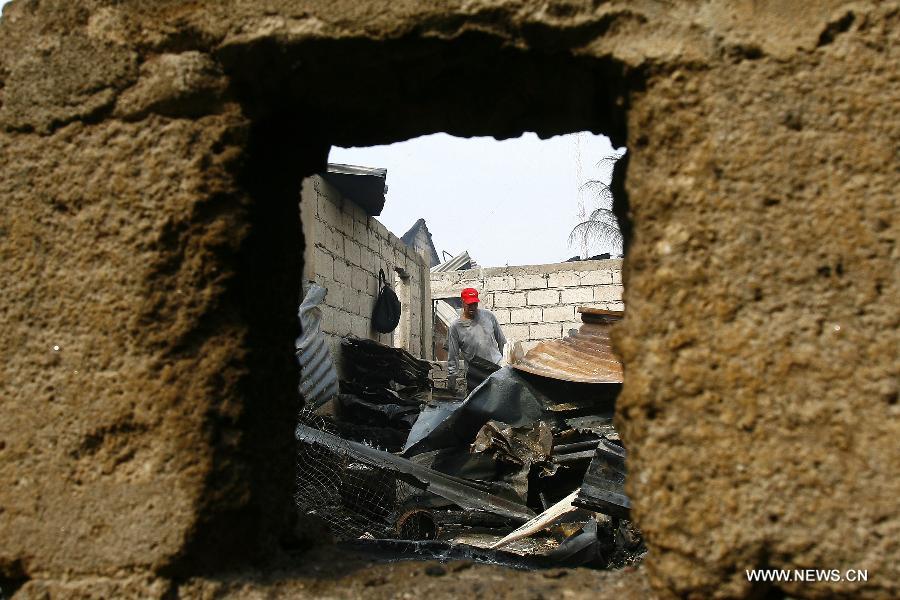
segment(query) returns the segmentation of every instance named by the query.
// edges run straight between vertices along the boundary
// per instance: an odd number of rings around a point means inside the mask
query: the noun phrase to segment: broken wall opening
[[[300,148],[305,159],[296,161],[292,174],[298,179],[324,170],[328,147],[383,143],[438,131],[461,135],[513,136],[532,130],[543,136],[586,130],[606,133],[620,146],[625,140],[625,110],[628,86],[623,66],[604,59],[574,59],[566,53],[531,53],[499,45],[495,39],[482,34],[468,34],[451,41],[417,40],[383,42],[307,43],[285,48],[266,41],[223,49],[221,58],[232,76],[233,87],[247,114],[258,123],[266,123],[276,135],[268,142],[290,157]],[[618,162],[613,181],[616,201],[614,209],[623,221],[628,207],[623,185],[627,159]],[[359,89],[379,90],[362,99]],[[279,197],[286,198],[296,187],[282,189]],[[266,78],[258,77],[260,63],[266,65]],[[323,94],[309,94],[311,82]],[[623,222],[626,247],[628,226]],[[491,62],[482,62],[485,55],[491,55]],[[289,134],[278,136],[278,127]]]

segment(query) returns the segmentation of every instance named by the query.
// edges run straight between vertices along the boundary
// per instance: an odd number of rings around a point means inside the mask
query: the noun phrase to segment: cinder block
[[[363,291],[356,291],[356,310],[355,314],[357,314],[363,317],[370,318],[371,314],[371,311],[367,310],[367,299],[370,297]]]
[[[449,281],[454,283],[458,283],[463,280],[462,273],[461,271],[456,271],[452,272],[446,272],[433,274],[432,278],[438,277],[445,281]]]
[[[523,292],[508,293],[510,292],[500,292],[494,294],[494,306],[501,308],[514,308],[521,307],[526,305],[526,294]]]
[[[315,273],[324,277],[326,281],[333,280],[333,266],[334,260],[330,254],[322,247],[316,246],[314,257],[314,261]]]
[[[548,278],[541,274],[531,274],[529,275],[515,276],[515,289],[521,290],[544,289],[548,287]]]
[[[542,312],[541,308],[535,307],[531,307],[529,308],[522,308],[512,309],[510,312],[510,323],[539,323],[542,319]]]
[[[622,273],[620,269],[617,269],[612,271],[612,283],[615,284],[622,284]]]
[[[361,246],[355,241],[346,237],[344,241],[345,251],[345,257],[347,261],[354,265],[360,266],[361,262]]]
[[[529,325],[523,325],[511,324],[500,326],[503,332],[508,341],[521,341],[529,339]]]
[[[516,283],[514,278],[510,276],[494,276],[485,278],[484,287],[484,291],[512,291],[516,289]],[[472,287],[477,287],[473,285]]]
[[[365,220],[356,219],[354,222],[353,233],[353,239],[363,247],[367,246],[368,242],[368,229]]]
[[[360,314],[365,316],[370,319],[374,308],[375,296],[367,294],[359,294],[359,308]]]
[[[493,309],[495,304],[494,303],[495,294],[491,293],[489,294],[483,293],[479,293],[479,307],[487,309]]]
[[[458,295],[461,290],[458,284],[453,282],[442,279],[438,280],[432,279],[431,284],[432,295],[445,294],[449,294]]]
[[[334,333],[335,323],[335,316],[337,309],[330,307],[325,307],[322,311],[322,315],[321,328],[323,332],[330,333]]]
[[[370,217],[358,204],[352,203],[354,220],[358,223],[366,227],[367,222]]]
[[[381,249],[380,242],[377,233],[373,227],[369,226],[366,231],[367,231],[367,246],[372,252],[376,254],[381,254]]]
[[[560,303],[560,292],[556,290],[537,290],[527,292],[527,304],[530,306],[552,305]]]
[[[375,267],[370,275],[370,281],[367,293],[375,297],[378,293],[380,284],[378,273],[379,265],[376,263]],[[385,274],[387,283],[391,285],[396,293],[397,289],[393,284],[391,278],[391,271],[385,268]]]
[[[548,285],[550,288],[569,287],[576,287],[582,284],[577,272],[570,271],[558,271],[560,272],[550,273],[548,277]]]
[[[345,258],[345,249],[344,244],[345,236],[338,229],[330,229],[331,247],[330,249],[335,257]]]
[[[411,269],[409,263],[408,257],[407,257],[404,249],[400,247],[396,246],[392,244],[395,266],[401,267],[408,275]]]
[[[578,304],[576,308],[580,307],[591,308],[604,309],[608,309],[609,304],[605,303],[599,303],[595,301],[587,302]],[[581,319],[580,314],[576,312],[576,318]]]
[[[373,271],[376,282],[376,289],[377,287],[378,273],[379,269],[384,271],[387,283],[396,291],[395,280],[395,273],[393,263],[389,260],[381,259],[380,261],[376,261],[375,268]]]
[[[342,309],[350,315],[358,315],[359,310],[358,301],[358,293],[353,289],[348,287],[344,289]]]
[[[335,290],[340,284],[332,280],[324,280],[316,282],[326,289],[326,295],[323,304],[332,307],[339,308],[342,306],[341,301],[341,295]]]
[[[351,281],[351,266],[346,261],[341,258],[336,258],[334,261],[334,280],[345,285],[350,285]]]
[[[559,339],[562,335],[562,325],[558,323],[545,323],[541,324],[534,324],[529,326],[529,339],[533,340],[548,339]]]
[[[341,218],[339,228],[346,236],[351,237],[353,236],[354,219],[353,212],[353,203],[345,200],[342,204],[341,209]]]
[[[358,292],[368,292],[370,289],[372,276],[361,268],[353,265],[351,273],[351,287]]]
[[[320,194],[319,197],[319,209],[318,216],[328,225],[333,228],[340,228],[342,221],[340,208],[335,203],[333,200],[324,195]]]
[[[370,273],[374,273],[377,278],[377,272],[376,263],[377,257],[368,247],[362,246],[361,249],[361,255],[360,266],[366,271]]]
[[[335,281],[333,281],[328,289],[326,296],[326,304],[343,310],[345,306],[345,291],[348,287],[346,285]]]
[[[574,288],[564,289],[561,294],[561,302],[564,304],[576,304],[593,301],[594,297],[593,289],[590,287],[582,287],[580,288]]]
[[[349,312],[343,311],[336,311],[334,315],[334,332],[336,335],[343,336],[352,333],[351,328],[351,316]]]
[[[503,325],[511,323],[511,311],[507,309],[495,309],[491,311],[495,316],[499,324]]]
[[[375,230],[379,238],[386,240],[390,239],[390,233],[388,229],[376,218],[372,218],[370,221],[370,227]]]
[[[351,333],[356,336],[362,338],[368,338],[370,330],[368,320],[360,317],[352,318],[351,329]]]
[[[605,285],[593,288],[593,300],[600,302],[620,302],[622,299],[623,287],[620,285]]]
[[[557,322],[570,321],[575,318],[575,305],[570,305],[568,306],[563,306],[547,307],[542,310],[542,321],[546,323],[551,322]]]
[[[381,255],[384,259],[389,261],[393,263],[395,259],[393,248],[387,239],[379,235],[379,244],[381,251]]]
[[[316,192],[315,204],[316,206],[316,216],[324,221],[326,215],[327,207],[324,205],[327,201],[325,197],[320,193]]]
[[[593,271],[585,271],[581,272],[581,279],[582,285],[588,286],[605,285],[609,285],[613,283],[613,272],[610,270],[595,270]]]
[[[625,310],[625,306],[624,302],[614,302],[610,304],[610,308],[608,310],[624,311]]]

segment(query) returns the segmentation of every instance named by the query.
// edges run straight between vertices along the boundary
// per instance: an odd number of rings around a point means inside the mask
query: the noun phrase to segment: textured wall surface
[[[507,339],[511,342],[522,342],[522,349],[528,351],[543,339],[557,339],[566,335],[570,329],[578,329],[582,323],[576,308],[582,306],[614,310],[624,310],[621,270],[622,260],[597,260],[539,265],[482,268],[459,271],[431,273],[432,298],[458,298],[462,288],[471,287],[479,290],[480,306],[489,310],[496,316]]]
[[[166,580],[265,560],[291,545],[291,439],[297,377],[291,354],[301,267],[297,201],[302,177],[322,170],[329,147],[386,143],[432,132],[509,137],[530,129],[543,136],[582,130],[604,132],[630,152],[615,170],[616,210],[629,243],[623,273],[628,314],[616,337],[627,371],[617,419],[630,453],[628,490],[651,552],[643,569],[656,592],[699,598],[759,595],[898,597],[899,479],[897,189],[900,140],[900,7],[896,1],[529,1],[212,1],[12,0],[0,21],[0,376],[0,574],[5,588],[38,594],[44,585],[101,592],[133,581],[140,596],[167,594]],[[753,567],[869,569],[867,583],[749,585],[743,571]]]
[[[322,329],[328,337],[333,356],[340,357],[340,341],[343,336],[352,335],[407,349],[415,356],[424,358],[431,346],[429,319],[422,320],[423,311],[432,312],[429,296],[428,268],[423,258],[352,201],[344,198],[339,191],[318,175],[304,179],[301,192],[301,208],[306,246],[304,257],[305,277],[328,289],[323,309]],[[388,283],[397,294],[402,303],[401,322],[391,334],[380,334],[371,328],[371,317],[379,289],[379,270],[383,270]],[[338,357],[338,369],[343,369]]]

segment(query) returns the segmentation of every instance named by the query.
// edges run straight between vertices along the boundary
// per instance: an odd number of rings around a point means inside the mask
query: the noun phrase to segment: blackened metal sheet
[[[630,500],[624,490],[626,471],[625,463],[626,457],[626,451],[621,447],[602,439],[596,450],[583,481],[577,497],[572,503],[577,506],[619,518],[629,519],[631,506]]]
[[[369,386],[379,385],[390,388],[390,381],[409,387],[424,391],[430,388],[428,376],[431,370],[431,363],[415,357],[404,349],[391,347],[369,339],[348,336],[343,338],[341,342],[342,352],[346,363],[350,368],[354,379],[359,383]]]
[[[609,311],[579,307],[583,323],[578,331],[565,338],[541,342],[522,357],[515,358],[509,365],[518,370],[549,378],[582,383],[623,383],[622,364],[613,352],[609,329],[622,317],[622,311]]]
[[[491,420],[497,420],[514,427],[528,426],[542,417],[546,408],[552,401],[522,375],[507,366],[493,373],[462,402],[425,408],[412,428],[404,449],[404,456],[412,456],[435,449],[452,448],[468,448],[483,425]]]

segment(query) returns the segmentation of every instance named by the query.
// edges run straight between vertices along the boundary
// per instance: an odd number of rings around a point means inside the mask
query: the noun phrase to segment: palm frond
[[[615,215],[609,209],[597,208],[592,211],[589,218],[576,224],[571,231],[568,240],[570,246],[579,241],[586,245],[590,242],[599,242],[606,241],[618,246],[621,242],[621,235]]]
[[[617,219],[611,210],[614,200],[612,190],[608,184],[601,180],[596,179],[587,181],[579,187],[579,191],[588,193],[596,206],[586,218],[583,205],[579,206],[579,223],[574,226],[568,237],[568,243],[571,247],[576,241],[580,242],[585,257],[589,254],[590,246],[594,243],[605,242],[609,245],[621,248],[623,242]],[[599,168],[613,168],[623,153],[617,153],[603,158],[595,165]]]
[[[581,187],[582,190],[589,193],[597,200],[599,204],[611,207],[613,200],[612,190],[611,190],[610,186],[599,180],[587,180]]]

